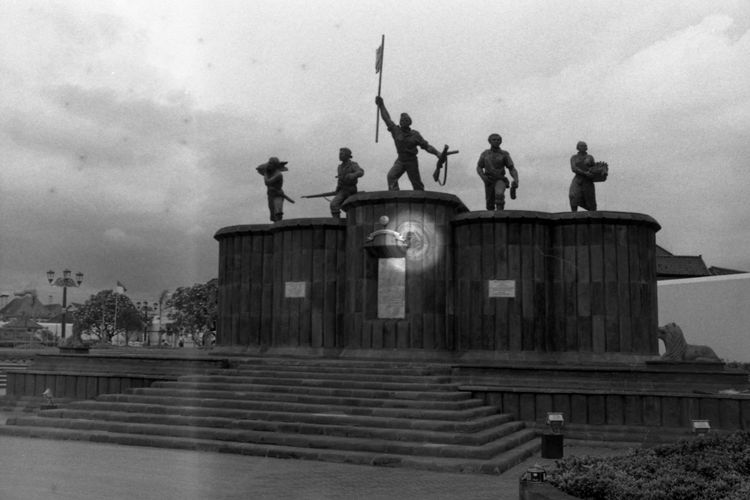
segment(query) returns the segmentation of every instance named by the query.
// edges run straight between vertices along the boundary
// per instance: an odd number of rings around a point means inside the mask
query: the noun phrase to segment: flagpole
[[[384,50],[384,33],[381,38],[380,55],[380,65],[379,72],[378,93],[378,97],[382,96],[381,95],[382,79],[383,70]],[[378,142],[379,133],[380,111],[379,105],[376,114],[376,133],[375,142]]]
[[[115,334],[116,336],[116,330],[117,310],[117,303],[118,295],[119,295],[116,291],[115,296],[115,306],[114,310],[113,327],[113,338]]]

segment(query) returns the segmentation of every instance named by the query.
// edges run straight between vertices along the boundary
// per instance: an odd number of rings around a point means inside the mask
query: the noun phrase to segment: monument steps
[[[472,398],[469,392],[464,392],[430,391],[384,390],[314,387],[301,387],[290,385],[275,385],[270,381],[269,385],[234,383],[231,377],[225,377],[226,380],[219,381],[214,377],[196,375],[194,376],[181,377],[179,382],[159,382],[152,385],[152,387],[170,387],[174,384],[179,384],[186,387],[190,385],[207,389],[216,388],[237,391],[282,393],[289,392],[325,396],[384,398],[394,398],[412,400],[421,400],[460,401]]]
[[[450,374],[451,370],[449,365],[444,362],[435,362],[423,361],[417,362],[381,359],[326,358],[271,356],[240,357],[234,367],[223,371],[240,370],[253,370],[262,367],[270,367],[274,370],[289,370],[300,369],[304,371],[308,371],[313,368],[317,371],[326,370],[341,370],[347,373],[354,371],[380,372],[386,374],[427,375],[441,375]]]
[[[289,446],[301,448],[335,449],[341,451],[366,451],[374,453],[461,458],[486,459],[493,457],[535,437],[537,431],[523,428],[518,430],[508,427],[505,434],[479,444],[468,444],[380,439],[372,436],[354,437],[346,436],[275,431],[270,432],[241,429],[167,425],[150,423],[137,423],[118,421],[48,417],[42,416],[15,417],[13,424],[25,427],[49,427],[53,419],[55,428],[91,431],[102,431],[117,434],[134,434],[181,438]]]
[[[134,389],[140,393],[113,394],[101,395],[97,397],[97,401],[114,401],[132,403],[148,403],[166,406],[194,406],[262,411],[270,412],[274,411],[300,413],[337,413],[350,415],[375,416],[395,418],[408,418],[440,420],[463,420],[496,414],[498,410],[492,406],[482,406],[465,409],[450,409],[404,408],[376,406],[361,406],[318,404],[242,399],[236,398],[211,398],[168,396],[162,393],[146,393],[147,389]]]
[[[150,387],[132,388],[123,394],[102,394],[91,400],[73,402],[63,407],[41,411],[32,416],[17,415],[8,418],[8,425],[0,427],[0,433],[8,434],[217,451],[258,455],[301,458],[461,472],[498,472],[514,465],[540,448],[536,430],[465,392],[458,391],[445,374],[449,372],[447,365],[426,367],[416,363],[410,367],[403,363],[357,362],[311,360],[307,365],[301,360],[279,359],[277,372],[273,360],[265,359],[257,367],[241,361],[224,370],[210,369],[207,373],[181,376],[175,381],[156,382]]]
[[[308,377],[289,378],[269,376],[257,377],[210,375],[212,381],[219,383],[252,384],[267,385],[270,381],[275,385],[300,387],[320,387],[350,389],[365,389],[399,391],[455,391],[459,385],[445,382],[417,382],[410,378],[400,381],[381,381],[372,378],[363,380],[358,380],[347,375],[328,378],[312,375]]]
[[[284,423],[343,425],[380,428],[385,429],[418,429],[422,431],[428,431],[452,433],[475,433],[493,426],[501,425],[512,420],[511,415],[497,413],[469,420],[431,420],[354,415],[333,412],[317,413],[251,411],[240,409],[193,406],[165,406],[157,403],[153,404],[122,402],[114,402],[98,400],[75,402],[68,407],[72,410],[81,410],[92,414],[96,411],[138,413],[147,418],[151,415],[174,415],[195,418],[224,419],[235,421],[243,419],[250,420],[261,420]]]
[[[295,434],[314,436],[327,436],[403,442],[469,446],[479,446],[511,435],[520,431],[529,431],[522,422],[509,420],[468,433],[425,430],[421,429],[385,428],[377,427],[375,422],[361,421],[357,423],[348,422],[334,423],[330,422],[308,423],[296,421],[281,421],[225,418],[213,416],[194,416],[124,412],[67,408],[68,409],[49,410],[28,420],[17,420],[15,424],[32,425],[48,425],[43,419],[62,419],[68,421],[93,421],[93,428],[106,421],[107,425],[122,424],[157,425],[185,428],[200,428],[209,432],[213,429],[221,430],[229,435],[233,432],[250,431],[261,433]],[[259,442],[268,440],[258,438]]]
[[[178,382],[157,382],[149,388],[133,389],[132,394],[143,394],[212,399],[251,399],[257,401],[273,401],[333,405],[347,405],[361,407],[422,408],[450,410],[459,410],[479,407],[485,405],[481,399],[443,400],[432,400],[425,397],[415,400],[399,397],[390,398],[386,397],[363,397],[328,395],[316,395],[305,392],[301,393],[285,392],[276,393],[272,391],[253,391],[252,386],[248,385],[228,390],[219,390],[213,383],[208,387],[201,387],[191,383],[185,384]]]
[[[224,371],[212,370],[207,375],[217,375],[236,380],[269,378],[280,379],[291,379],[295,380],[311,378],[321,380],[340,380],[344,375],[348,380],[366,382],[376,380],[382,383],[393,382],[397,383],[434,384],[443,384],[451,381],[451,375],[419,375],[405,373],[401,374],[390,374],[381,370],[375,371],[358,371],[354,372],[342,370],[305,370],[297,369],[289,370],[285,368],[277,371],[266,369],[246,369],[232,370],[228,376]]]
[[[479,459],[413,456],[355,451],[343,452],[339,450],[302,448],[251,443],[244,443],[199,439],[181,439],[168,436],[145,435],[96,431],[87,431],[42,427],[34,428],[25,428],[24,436],[49,439],[74,440],[115,444],[183,449],[210,452],[228,453],[284,459],[305,459],[354,464],[393,467],[404,467],[423,470],[464,473],[481,473],[498,474],[512,467],[537,452],[540,447],[538,440],[527,441],[500,455],[487,460]],[[0,426],[0,433],[5,433],[5,429]]]

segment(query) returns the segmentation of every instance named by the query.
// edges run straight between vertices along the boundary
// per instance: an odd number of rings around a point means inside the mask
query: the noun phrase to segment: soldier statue
[[[282,220],[283,216],[283,203],[285,199],[293,203],[295,202],[285,194],[282,188],[283,184],[283,172],[288,170],[286,161],[281,161],[276,157],[270,157],[267,163],[262,164],[256,168],[257,172],[263,176],[267,191],[268,204],[270,215],[270,220],[274,222]]]
[[[364,175],[364,170],[355,162],[351,160],[352,156],[352,151],[348,148],[344,147],[339,149],[339,159],[342,163],[338,166],[337,173],[337,184],[334,196],[330,203],[330,210],[333,217],[337,219],[340,218],[341,206],[346,199],[357,192],[357,187],[358,179]]]
[[[482,152],[477,163],[477,173],[484,182],[485,188],[486,209],[499,211],[504,210],[505,202],[505,191],[509,186],[511,189],[511,198],[515,198],[515,191],[518,187],[519,183],[518,173],[508,152],[500,148],[503,139],[498,133],[493,133],[487,138],[491,148]],[[506,175],[506,169],[514,180],[510,183]]]
[[[425,191],[420,175],[417,156],[417,145],[440,159],[440,152],[426,141],[418,131],[411,129],[412,120],[407,113],[401,113],[398,126],[393,122],[384,104],[383,98],[377,95],[375,102],[386,125],[394,140],[397,152],[397,158],[387,175],[388,190],[399,191],[398,179],[406,172],[414,190],[419,191]]]

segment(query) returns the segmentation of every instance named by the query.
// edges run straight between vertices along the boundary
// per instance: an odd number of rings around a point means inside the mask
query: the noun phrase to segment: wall
[[[659,281],[657,286],[658,298],[658,316],[660,326],[673,321],[681,327],[688,343],[710,345],[723,360],[750,362],[750,273],[745,274],[674,280]],[[660,353],[664,351],[663,345],[660,341]]]

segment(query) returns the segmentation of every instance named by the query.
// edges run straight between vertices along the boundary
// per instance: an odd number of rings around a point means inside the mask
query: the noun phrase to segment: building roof
[[[665,279],[688,278],[721,275],[741,274],[747,271],[737,270],[713,266],[707,267],[701,255],[695,256],[675,255],[661,246],[656,245],[656,257],[657,279]]]
[[[747,272],[745,271],[731,269],[713,266],[709,266],[709,271],[711,275],[724,275],[743,274]]]
[[[36,319],[48,319],[60,314],[62,307],[58,304],[45,305],[40,302],[35,295],[28,293],[21,296],[16,296],[0,310],[0,317],[5,319],[25,317]]]
[[[656,260],[657,276],[660,278],[683,278],[705,276],[710,276],[711,274],[701,256],[685,256],[665,255],[657,256]]]
[[[3,325],[0,329],[5,330],[35,330],[44,329],[44,327],[38,323],[30,319],[23,317],[25,318],[15,318]]]

